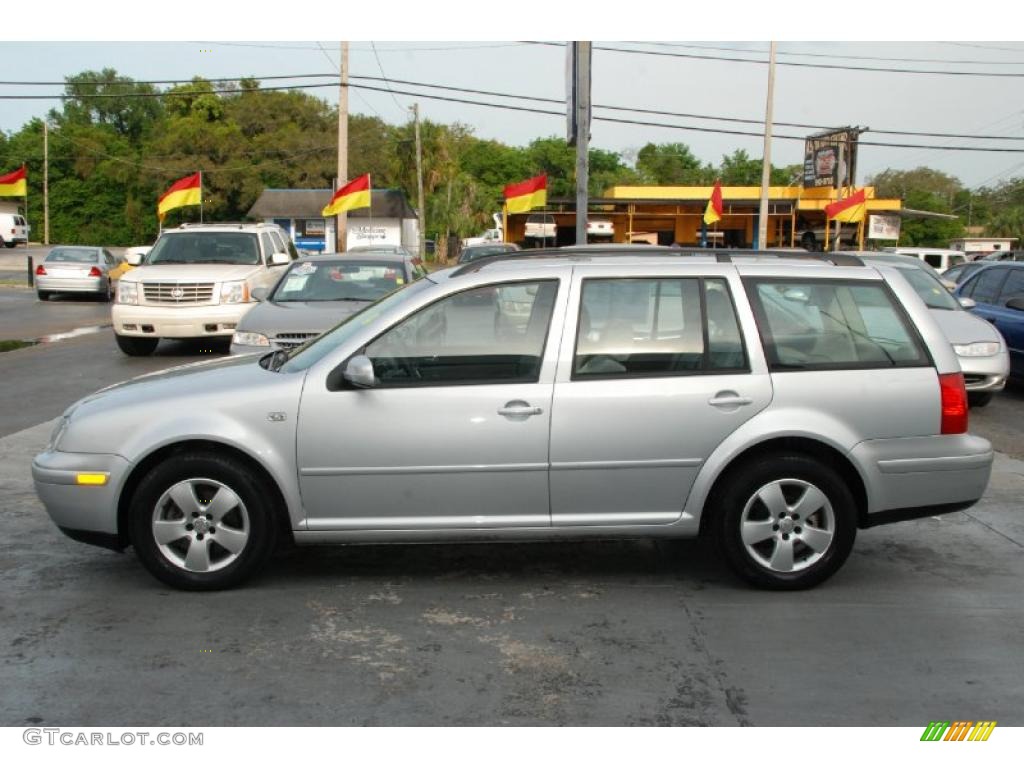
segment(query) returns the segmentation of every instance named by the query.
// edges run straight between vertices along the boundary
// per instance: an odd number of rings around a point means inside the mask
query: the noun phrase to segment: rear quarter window
[[[879,281],[747,279],[745,285],[754,310],[768,362],[773,371],[854,369],[923,366],[931,364],[923,342],[898,301],[885,284]]]

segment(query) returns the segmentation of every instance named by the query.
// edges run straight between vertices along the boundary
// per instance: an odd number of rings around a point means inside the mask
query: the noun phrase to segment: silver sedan
[[[47,301],[53,293],[87,293],[100,296],[109,302],[113,296],[113,278],[110,273],[120,265],[120,261],[106,249],[92,246],[60,246],[52,249],[45,258],[35,269],[35,281],[38,298],[42,301]]]

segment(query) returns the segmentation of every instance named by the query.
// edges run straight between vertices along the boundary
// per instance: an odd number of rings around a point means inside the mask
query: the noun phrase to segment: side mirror
[[[345,380],[357,388],[371,388],[377,385],[376,379],[373,367],[372,361],[364,355],[357,355],[347,361],[342,375]]]
[[[270,289],[264,286],[257,286],[251,292],[251,297],[257,301],[265,301],[268,297],[270,293]]]
[[[976,301],[971,298],[967,297],[959,297],[958,301],[961,307],[968,310],[974,308],[976,305]]]
[[[134,267],[140,266],[142,263],[144,258],[143,254],[135,253],[125,255],[124,259],[128,264]]]
[[[278,252],[271,255],[270,260],[270,264],[273,266],[289,264],[291,260],[290,255],[284,252]]]
[[[1015,310],[1020,311],[1024,311],[1024,297],[1015,297],[1010,299],[1006,303],[1006,307]]]

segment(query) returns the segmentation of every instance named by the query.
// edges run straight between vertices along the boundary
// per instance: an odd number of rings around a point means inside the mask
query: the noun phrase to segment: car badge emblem
[[[171,290],[171,296],[176,299],[181,299],[184,295],[184,291],[180,287],[176,287]]]

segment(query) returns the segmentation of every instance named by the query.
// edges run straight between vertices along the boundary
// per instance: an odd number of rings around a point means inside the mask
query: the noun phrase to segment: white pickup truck
[[[148,254],[129,256],[129,263],[136,262],[137,268],[128,272],[118,281],[117,296],[112,312],[112,322],[117,344],[124,353],[133,356],[149,355],[155,350],[161,338],[209,339],[224,347],[229,345],[238,322],[255,303],[252,294],[256,287],[272,287],[290,262],[298,256],[296,249],[282,229],[274,224],[245,223],[241,224],[186,224],[163,233]]]

